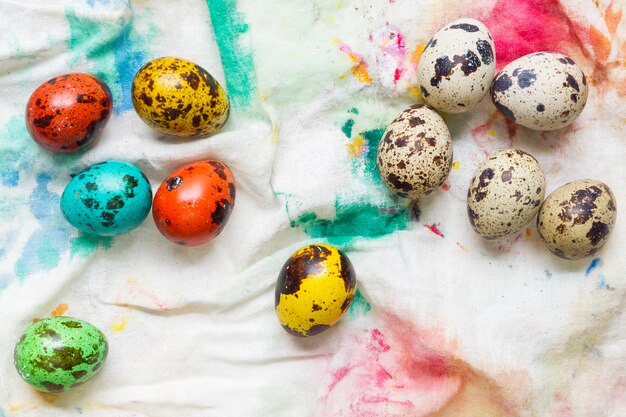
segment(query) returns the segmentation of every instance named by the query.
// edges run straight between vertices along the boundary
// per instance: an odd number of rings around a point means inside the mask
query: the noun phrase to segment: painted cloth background
[[[0,416],[304,416],[626,417],[626,235],[624,166],[626,139],[626,25],[622,0],[489,0],[485,2],[424,0],[331,0],[322,2],[283,0],[83,0],[1,0],[0,9]],[[538,133],[506,122],[488,98],[468,114],[444,116],[453,137],[454,165],[443,188],[414,207],[391,197],[380,180],[375,163],[376,146],[386,126],[405,106],[422,100],[415,86],[417,62],[427,40],[442,24],[465,15],[485,22],[495,39],[498,68],[527,53],[544,50],[566,53],[582,66],[591,84],[587,107],[573,125],[555,132]],[[222,235],[204,247],[181,248],[163,239],[150,218],[130,234],[107,239],[82,235],[67,224],[59,211],[59,197],[72,174],[95,162],[119,158],[139,165],[156,188],[172,169],[201,158],[221,159],[233,170],[238,188],[234,212]],[[474,234],[467,219],[465,198],[470,178],[484,157],[509,146],[533,153],[546,173],[547,193],[574,179],[596,178],[612,186],[618,202],[618,222],[608,243],[594,258],[564,262],[543,248],[533,223],[512,238],[486,243]],[[180,56],[201,64],[227,88],[232,104],[231,118],[220,133],[205,140],[164,139],[142,123],[133,110],[129,92],[134,74],[147,60],[164,55]],[[360,291],[342,323],[315,338],[299,339],[284,333],[273,312],[274,288],[280,267],[294,250],[310,242],[329,242],[345,250],[355,267]],[[101,373],[88,383],[64,395],[39,394],[21,381],[11,361],[15,341],[32,320],[53,314],[79,317],[101,328],[110,341],[110,355]],[[114,96],[114,113],[96,147],[77,155],[53,155],[37,147],[26,132],[23,113],[28,96],[42,81],[69,71],[91,72],[107,82]]]

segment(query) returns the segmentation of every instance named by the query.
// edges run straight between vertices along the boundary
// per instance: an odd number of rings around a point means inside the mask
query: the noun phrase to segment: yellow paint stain
[[[105,409],[107,407],[103,404],[99,403],[87,403],[81,407],[84,409],[97,410]]]
[[[425,42],[420,42],[416,47],[411,56],[410,63],[416,66],[417,66],[422,55],[425,49]]]
[[[341,0],[337,2],[337,9],[341,9],[343,7],[344,1],[345,0]]]
[[[259,98],[261,101],[262,102],[267,102],[268,100],[268,95],[265,93],[261,93],[263,94],[260,94]]]
[[[135,285],[139,282],[138,281],[136,278],[131,278],[133,277],[127,279],[127,284],[130,285]]]
[[[328,19],[327,19],[330,24],[336,24],[336,20],[335,16],[329,16]]]
[[[278,145],[279,126],[277,122],[273,122],[272,126],[272,130],[270,140],[270,144],[276,145],[277,143]]]
[[[452,164],[452,169],[459,169],[460,165],[461,164],[457,161],[454,161]]]
[[[367,69],[368,65],[367,64],[362,56],[352,51],[348,45],[343,43],[337,39],[333,39],[333,43],[339,45],[341,51],[347,54],[351,61],[356,64],[347,72],[351,72],[353,76],[362,82],[367,84],[372,83],[372,79]],[[348,74],[346,73],[339,77],[339,79],[343,79]]]
[[[492,129],[490,129],[488,133],[490,137],[491,135],[492,137],[496,135],[496,132]]]
[[[424,100],[422,95],[421,92],[418,87],[410,87],[409,86],[408,91],[411,97],[415,98],[418,101],[423,102]]]
[[[364,152],[366,147],[366,143],[363,137],[359,136],[357,136],[354,141],[348,144],[347,145],[349,152],[350,156],[353,157],[360,157],[362,156]]]
[[[127,324],[127,318],[125,317],[121,317],[110,325],[111,330],[115,331],[116,332],[120,332],[124,330]]]
[[[69,308],[68,305],[69,304],[60,304],[52,311],[51,315],[52,317],[56,317],[61,316],[67,312]]]
[[[367,64],[363,62],[361,62],[352,68],[352,74],[360,81],[367,84],[372,83],[372,80],[367,70]]]

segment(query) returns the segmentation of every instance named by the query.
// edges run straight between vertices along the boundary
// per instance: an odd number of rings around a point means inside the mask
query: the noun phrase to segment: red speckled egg
[[[218,161],[197,161],[184,166],[172,172],[160,186],[156,192],[153,204],[153,215],[157,228],[168,240],[182,245],[193,246],[204,244],[218,235],[224,228],[229,218],[233,208],[235,199],[235,182],[231,171],[226,165]]]
[[[26,123],[29,133],[36,142],[47,150],[58,153],[66,153],[78,150],[94,143],[110,116],[112,105],[112,98],[110,90],[106,84],[92,75],[81,73],[72,73],[53,78],[42,84],[33,92],[27,104],[26,111]]]

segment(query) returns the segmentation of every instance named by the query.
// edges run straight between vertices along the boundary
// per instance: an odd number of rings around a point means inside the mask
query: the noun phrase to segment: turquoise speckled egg
[[[150,211],[152,200],[152,192],[150,183],[140,169],[129,163],[118,161],[108,161],[92,165],[73,177],[66,187],[61,198],[61,209],[66,220],[73,226],[86,233],[104,236],[110,236],[125,233],[139,226],[144,220]]]
[[[52,317],[38,321],[27,328],[17,344],[14,353],[14,361],[18,372],[22,378],[36,389],[46,392],[61,392],[66,391],[89,380],[99,371],[105,360],[108,350],[108,341],[102,332],[91,324],[81,320],[69,317]]]

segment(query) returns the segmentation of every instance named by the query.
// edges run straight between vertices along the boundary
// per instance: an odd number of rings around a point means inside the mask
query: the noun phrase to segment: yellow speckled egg
[[[282,268],[278,278],[275,295],[275,303],[276,313],[281,324],[286,331],[297,336],[310,336],[318,334],[337,323],[350,306],[356,291],[356,277],[352,264],[346,255],[338,249],[330,245],[322,244],[312,244],[304,247],[293,253]]]
[[[222,127],[228,118],[230,106],[226,92],[211,74],[197,64],[184,59],[172,57],[161,57],[153,60],[144,65],[135,76],[132,88],[132,97],[134,108],[143,121],[158,131],[169,135],[185,137],[208,135],[217,131]]]

